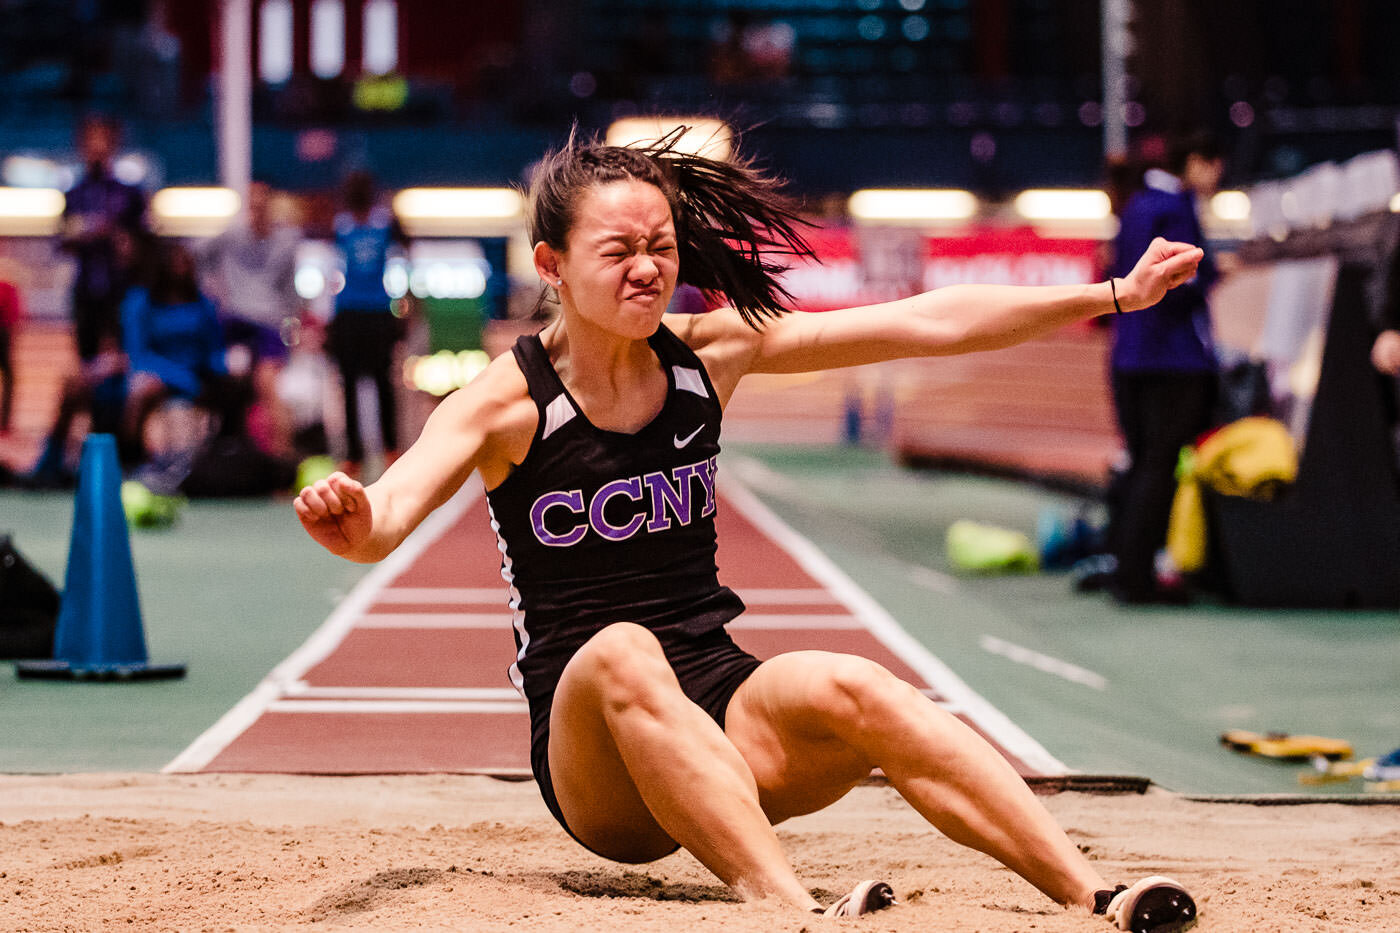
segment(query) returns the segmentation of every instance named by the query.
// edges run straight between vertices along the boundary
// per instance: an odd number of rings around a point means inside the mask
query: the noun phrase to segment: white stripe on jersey
[[[708,397],[709,394],[699,370],[692,368],[680,366],[673,366],[674,381],[677,389],[687,391],[702,397]]]
[[[541,439],[546,439],[554,432],[566,424],[578,414],[566,395],[560,394],[546,406],[546,425]]]
[[[523,675],[519,668],[519,661],[524,658],[529,644],[530,638],[525,625],[525,612],[520,609],[521,596],[514,583],[513,564],[507,545],[501,536],[501,527],[495,516],[488,497],[487,503],[490,525],[496,535],[498,549],[503,556],[501,574],[509,587],[509,605],[513,612],[512,624],[519,636],[520,646],[516,661],[509,667],[509,678],[519,694],[525,697]]]

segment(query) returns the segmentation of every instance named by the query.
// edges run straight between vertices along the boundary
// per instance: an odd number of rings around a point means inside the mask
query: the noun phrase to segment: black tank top
[[[725,625],[745,609],[738,596],[718,582],[715,558],[715,483],[721,408],[705,368],[693,351],[663,325],[648,341],[666,373],[668,388],[664,406],[653,420],[634,434],[602,430],[591,424],[558,377],[538,336],[521,336],[512,349],[539,412],[538,426],[524,461],[486,495],[514,615],[517,661],[509,673],[517,688],[530,700],[550,695],[568,659],[593,634],[612,622],[634,622],[656,631],[673,630],[697,634]]]

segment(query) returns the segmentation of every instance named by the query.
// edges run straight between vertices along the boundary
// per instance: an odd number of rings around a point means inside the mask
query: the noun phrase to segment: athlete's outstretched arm
[[[448,397],[433,411],[417,441],[373,484],[366,486],[340,472],[302,489],[294,503],[294,510],[310,536],[333,553],[356,562],[375,562],[391,553],[431,511],[449,499],[478,468],[490,483],[504,477],[522,440],[527,447],[537,417],[514,359],[508,354],[500,358],[468,386]]]
[[[799,372],[871,363],[896,358],[954,354],[1007,347],[1076,321],[1116,310],[1108,281],[1087,285],[1041,286],[955,285],[879,305],[813,314],[791,314],[770,323],[752,344],[753,355],[742,368],[756,372]],[[1199,247],[1156,239],[1127,276],[1113,280],[1119,306],[1126,313],[1156,304],[1168,290],[1191,279],[1203,254]]]

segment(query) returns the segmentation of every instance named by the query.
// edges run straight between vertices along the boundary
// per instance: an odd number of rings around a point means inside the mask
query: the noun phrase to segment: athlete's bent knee
[[[860,657],[846,656],[832,664],[821,687],[824,697],[824,704],[835,717],[844,723],[873,725],[892,722],[922,698],[918,691],[877,663]]]
[[[633,623],[614,623],[594,635],[577,654],[570,667],[577,665],[577,675],[586,677],[599,692],[606,705],[613,707],[626,707],[651,704],[669,688],[678,686],[660,643],[654,634],[644,627]]]

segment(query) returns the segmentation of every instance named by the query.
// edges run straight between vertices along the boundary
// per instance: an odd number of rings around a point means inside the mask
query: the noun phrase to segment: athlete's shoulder
[[[526,377],[513,353],[506,352],[497,356],[476,376],[464,386],[453,393],[448,399],[460,407],[469,408],[479,416],[486,414],[507,416],[525,403],[530,403],[529,408],[533,412],[533,405]]]
[[[727,401],[738,381],[749,369],[761,346],[762,334],[746,323],[736,310],[730,307],[722,307],[702,314],[667,315],[664,320],[665,325],[693,350],[703,363],[723,402]]]
[[[663,320],[665,326],[695,352],[702,355],[706,351],[713,351],[718,346],[745,346],[756,343],[759,338],[759,333],[745,323],[736,310],[730,307],[722,307],[707,312],[696,314],[667,314]]]
[[[447,432],[439,436],[446,438],[459,437],[473,439],[470,444],[478,449],[477,467],[490,487],[524,459],[538,424],[538,410],[531,397],[526,379],[512,353],[504,353],[492,360],[487,367],[466,385],[447,396],[433,413],[429,423]]]

